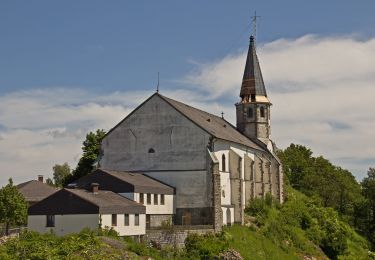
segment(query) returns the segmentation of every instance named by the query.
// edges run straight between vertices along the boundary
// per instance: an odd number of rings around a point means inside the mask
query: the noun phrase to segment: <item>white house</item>
[[[30,207],[28,211],[28,229],[42,233],[53,231],[56,235],[62,235],[79,232],[84,228],[96,229],[100,227],[109,229],[112,228],[119,233],[120,236],[133,236],[144,235],[146,231],[146,207],[111,191],[99,190],[97,184],[93,184],[91,190],[75,189],[63,189],[55,193]]]

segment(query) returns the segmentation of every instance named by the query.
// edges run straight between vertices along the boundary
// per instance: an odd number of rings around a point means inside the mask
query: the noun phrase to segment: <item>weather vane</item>
[[[262,16],[257,16],[256,11],[254,12],[254,16],[252,16],[252,25],[253,29],[252,27],[253,31],[252,34],[254,38],[256,38],[257,28],[257,18],[259,18]]]

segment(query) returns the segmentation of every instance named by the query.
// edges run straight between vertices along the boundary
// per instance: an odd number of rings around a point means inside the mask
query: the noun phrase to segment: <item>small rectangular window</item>
[[[140,193],[140,201],[138,201],[142,204],[144,204],[144,194],[142,193]]]
[[[117,226],[117,214],[112,214],[112,226]]]
[[[47,215],[46,218],[46,227],[55,227],[55,215]]]
[[[134,222],[135,226],[139,226],[139,214],[135,214]]]
[[[125,214],[124,217],[124,224],[125,226],[129,226],[129,214]]]
[[[165,204],[165,198],[164,194],[161,194],[160,197],[160,204],[163,205]]]
[[[150,205],[151,203],[151,194],[148,193],[147,196],[147,204]]]
[[[247,113],[247,117],[252,118],[253,116],[253,108],[252,107],[248,107]]]
[[[158,194],[154,194],[154,205],[158,205]]]

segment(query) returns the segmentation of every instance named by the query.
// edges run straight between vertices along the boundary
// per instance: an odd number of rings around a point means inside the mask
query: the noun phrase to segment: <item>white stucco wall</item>
[[[164,205],[161,204],[161,194],[156,194],[158,198],[157,204],[155,204],[154,197],[155,194],[151,193],[151,204],[147,204],[147,193],[144,193],[144,202],[143,204],[146,208],[146,214],[164,214],[166,215],[171,214],[171,215],[175,213],[174,202],[175,196],[173,195],[168,195],[164,194]],[[120,195],[133,200],[139,203],[140,203],[140,193],[119,193],[119,196]]]
[[[231,194],[230,177],[230,173],[228,172],[220,172],[221,186],[221,205],[231,205]]]
[[[136,226],[134,221],[135,217],[135,214],[129,214],[129,226],[125,226],[125,215],[123,214],[117,214],[117,224],[116,226],[112,226],[112,215],[110,214],[102,214],[101,216],[102,224],[102,228],[112,228],[119,233],[120,236],[140,235],[144,235],[146,231],[146,215],[144,214],[139,214],[139,226]]]
[[[223,225],[227,225],[228,221],[227,223],[227,209],[231,210],[230,211],[231,219],[230,223],[233,224],[234,222],[234,209],[232,208],[222,207],[223,221]]]
[[[55,215],[55,227],[46,227],[47,219],[46,215],[34,215],[28,216],[28,229],[42,233],[50,232],[52,229],[55,234],[59,236],[71,233],[75,233],[79,232],[84,228],[97,229],[99,226],[99,214],[77,214],[73,215]]]
[[[231,150],[237,154],[241,159],[241,179],[244,179],[244,164],[245,160],[244,159],[245,155],[249,156],[253,161],[255,157],[253,150],[245,146],[238,144],[222,140],[217,140],[214,145],[214,149],[215,155],[219,161],[219,165],[221,180],[222,191],[224,190],[226,197],[224,198],[222,193],[221,201],[222,199],[222,205],[231,205],[231,188],[230,183],[229,162],[229,150]],[[224,153],[226,160],[225,164],[227,173],[222,171],[222,156]],[[242,196],[242,204],[244,209],[246,204],[245,200],[246,196]],[[242,190],[245,192],[245,183],[243,182]]]

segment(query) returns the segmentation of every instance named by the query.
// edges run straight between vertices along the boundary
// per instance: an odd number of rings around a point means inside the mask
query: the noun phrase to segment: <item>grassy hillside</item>
[[[244,259],[287,259],[303,259],[307,257],[318,259],[375,259],[375,255],[369,251],[369,245],[367,241],[356,233],[349,225],[340,220],[336,211],[332,209],[317,206],[312,199],[293,189],[289,188],[286,202],[281,206],[268,197],[264,200],[254,200],[246,210],[246,218],[247,226],[234,226],[225,228],[221,234],[200,236],[191,234],[186,241],[186,249],[165,248],[161,250],[151,247],[146,244],[118,237],[112,232],[86,230],[80,233],[59,238],[52,234],[46,234],[42,235],[31,232],[24,233],[18,238],[12,239],[0,246],[0,259],[122,259],[126,257],[132,259],[141,259],[146,256],[156,259],[216,259],[221,254],[232,248],[241,254]]]

